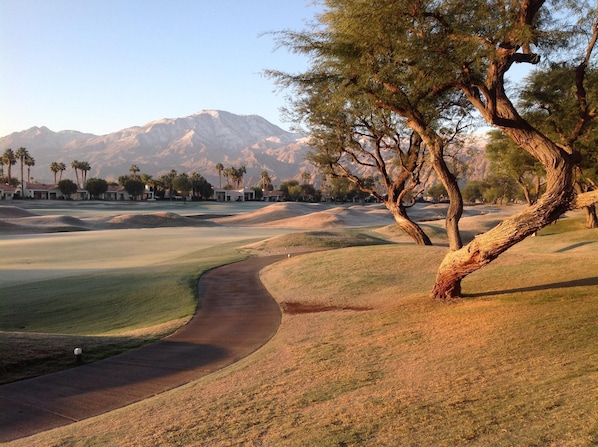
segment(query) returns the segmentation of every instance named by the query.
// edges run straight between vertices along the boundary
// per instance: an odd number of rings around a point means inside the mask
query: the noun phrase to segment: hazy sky
[[[204,109],[217,109],[239,114],[257,114],[286,129],[290,125],[281,122],[279,108],[284,105],[285,92],[277,92],[273,81],[260,74],[265,68],[296,72],[306,68],[305,60],[282,49],[276,50],[273,36],[259,34],[285,29],[301,30],[317,11],[308,0],[0,0],[0,136],[38,126],[46,126],[55,131],[76,130],[97,134],[104,134],[162,118],[183,117]]]

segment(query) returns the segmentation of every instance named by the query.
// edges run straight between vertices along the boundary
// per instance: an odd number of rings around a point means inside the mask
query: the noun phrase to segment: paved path
[[[258,274],[263,267],[282,258],[282,255],[250,259],[211,270],[201,277],[199,283],[200,308],[190,322],[173,335],[161,341],[97,362],[59,372],[0,386],[0,442],[20,438],[104,413],[177,387],[229,365],[253,352],[266,343],[277,331],[281,317],[280,309],[259,280]]]

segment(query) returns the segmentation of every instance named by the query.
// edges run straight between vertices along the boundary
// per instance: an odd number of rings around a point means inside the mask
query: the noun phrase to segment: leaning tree
[[[369,98],[350,97],[347,90],[339,94],[339,88],[319,88],[316,95],[314,89],[320,83],[315,80],[319,76],[315,76],[308,82],[311,86],[307,95],[299,95],[294,107],[297,113],[297,121],[304,120],[310,132],[310,151],[307,157],[327,178],[346,178],[361,191],[377,198],[390,212],[399,227],[419,245],[431,245],[431,240],[417,223],[409,218],[407,210],[413,203],[421,184],[420,177],[425,171],[426,150],[419,136],[405,127],[400,117],[391,112],[371,106]],[[378,182],[371,181],[374,174],[378,176]]]
[[[435,120],[445,103],[436,99],[451,93],[456,100],[464,97],[487,123],[501,130],[539,162],[546,173],[545,191],[532,206],[510,217],[464,246],[454,242],[439,267],[432,294],[434,298],[446,299],[461,296],[461,279],[497,258],[500,254],[553,221],[566,211],[595,203],[598,199],[598,191],[580,193],[574,188],[575,172],[584,157],[571,145],[564,146],[526,120],[507,90],[507,77],[514,64],[538,65],[541,60],[564,58],[575,66],[576,126],[583,130],[595,117],[595,99],[587,95],[587,74],[595,65],[593,53],[598,33],[598,12],[596,6],[584,1],[515,0],[511,2],[498,2],[491,0],[448,0],[432,2],[417,0],[325,0],[323,13],[318,16],[318,23],[309,31],[295,34],[283,33],[283,44],[298,52],[309,54],[314,65],[331,59],[344,67],[342,83],[353,85],[372,98],[376,106],[392,111],[405,119],[406,125],[418,134],[429,151],[431,163],[447,190],[451,203],[448,218],[458,222],[463,203],[457,186],[443,168],[446,138]],[[447,219],[447,227],[458,224]]]

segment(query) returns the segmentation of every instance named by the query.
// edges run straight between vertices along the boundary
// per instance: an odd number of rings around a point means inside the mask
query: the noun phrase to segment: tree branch
[[[581,208],[590,206],[594,204],[598,203],[598,190],[592,191],[576,195],[574,199],[570,202],[569,207],[570,210],[573,210]]]

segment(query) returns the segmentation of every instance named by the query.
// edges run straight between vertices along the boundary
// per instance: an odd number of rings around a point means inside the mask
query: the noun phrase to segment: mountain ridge
[[[103,135],[98,135],[71,130],[53,131],[44,126],[35,127],[0,138],[0,149],[26,147],[36,163],[32,169],[33,181],[40,183],[51,183],[54,179],[49,167],[52,162],[62,162],[68,167],[62,178],[75,179],[74,171],[69,167],[73,160],[89,162],[91,169],[87,176],[115,181],[121,176],[130,174],[129,169],[132,165],[137,165],[141,172],[158,178],[174,169],[179,173],[198,172],[214,186],[218,186],[219,180],[216,165],[220,162],[225,168],[245,166],[247,171],[244,177],[244,186],[261,186],[261,173],[266,170],[274,185],[279,185],[283,181],[293,179],[303,182],[302,174],[307,171],[311,176],[310,182],[319,187],[319,177],[315,168],[305,160],[309,149],[305,135],[286,131],[257,115],[239,115],[219,110],[202,110],[186,117],[157,119],[140,126],[134,126]],[[489,166],[483,150],[486,141],[482,138],[473,138],[468,145],[471,151],[463,155],[469,168],[468,179],[482,179]]]
[[[88,161],[91,167],[88,178],[99,177],[114,181],[120,176],[129,174],[129,167],[135,163],[143,172],[157,177],[174,169],[178,172],[198,172],[214,185],[218,185],[217,163],[222,163],[225,167],[246,165],[245,185],[252,186],[260,183],[260,173],[266,170],[272,179],[278,182],[292,178],[300,178],[301,172],[306,170],[313,172],[313,167],[308,167],[305,160],[308,147],[304,136],[284,130],[257,115],[239,115],[219,110],[202,110],[192,115],[178,118],[161,118],[142,125],[122,129],[108,134],[98,135],[69,130],[55,132],[43,126],[12,133],[0,139],[0,149],[26,147],[37,163],[32,170],[36,182],[53,182],[53,176],[49,168],[53,161],[64,162],[68,169],[62,178],[70,178],[73,174],[69,166],[73,160]]]

